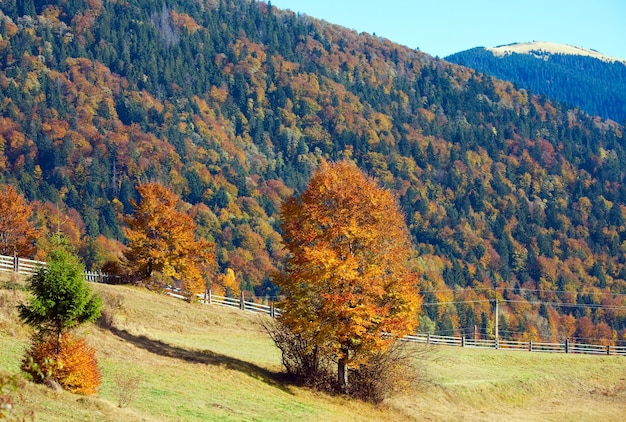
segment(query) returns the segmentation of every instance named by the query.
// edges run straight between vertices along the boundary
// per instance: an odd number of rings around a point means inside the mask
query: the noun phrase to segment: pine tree
[[[70,249],[64,238],[57,234],[52,237],[52,249],[48,255],[48,262],[46,267],[40,267],[34,275],[28,280],[28,291],[33,295],[28,304],[20,304],[19,313],[21,319],[36,330],[41,337],[52,335],[56,337],[57,355],[60,351],[62,334],[83,323],[93,321],[100,316],[101,300],[97,295],[93,294],[85,279],[85,268],[77,256]]]

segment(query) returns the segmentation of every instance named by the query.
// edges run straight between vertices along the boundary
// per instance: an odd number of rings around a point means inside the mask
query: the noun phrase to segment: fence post
[[[531,352],[533,351],[533,347],[532,340],[530,340],[529,343],[529,351]]]
[[[610,347],[612,346],[608,345],[607,344],[606,353],[608,355],[610,355]]]
[[[270,315],[272,319],[275,319],[275,310],[274,303],[272,302],[270,302]]]
[[[430,345],[430,340],[431,334],[429,333],[427,333],[427,345]]]
[[[240,301],[240,308],[241,310],[245,310],[245,302],[244,291],[241,292]]]
[[[565,352],[566,354],[569,353],[569,339],[565,339]]]
[[[465,336],[461,336],[461,346],[464,347],[466,346],[466,341]]]
[[[14,269],[14,272],[18,273],[19,271],[19,258],[16,256],[14,256],[14,261],[13,265]]]

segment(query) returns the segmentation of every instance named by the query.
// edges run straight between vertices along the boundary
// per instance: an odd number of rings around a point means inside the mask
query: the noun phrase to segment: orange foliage
[[[235,273],[232,268],[227,268],[224,274],[219,274],[215,282],[211,286],[213,292],[219,295],[224,295],[232,297],[239,297],[240,293],[240,281],[236,278]]]
[[[40,229],[42,234],[39,240],[39,250],[35,259],[45,260],[45,251],[50,240],[48,235],[58,232],[62,233],[70,245],[77,250],[81,249],[83,238],[85,231],[85,225],[80,215],[75,209],[71,208],[64,209],[50,202],[33,202],[34,217],[36,224]]]
[[[56,380],[65,390],[76,394],[91,395],[97,393],[101,380],[101,376],[95,356],[95,349],[87,345],[85,339],[74,337],[67,332],[61,336],[59,344],[56,335],[50,336],[40,341],[36,341],[27,352],[22,364],[22,369],[31,375],[36,382],[43,382],[49,377]]]
[[[285,243],[291,254],[287,261],[287,270],[275,280],[287,297],[281,306],[283,310],[282,321],[290,330],[317,338],[318,344],[329,344],[339,361],[357,367],[366,362],[372,354],[388,347],[392,337],[406,335],[414,329],[417,323],[417,314],[421,300],[417,292],[417,278],[408,265],[412,250],[404,219],[391,192],[378,187],[375,181],[365,176],[354,164],[347,162],[323,163],[321,169],[313,175],[307,188],[300,197],[290,199],[283,205],[282,212]],[[392,336],[383,337],[384,332]]]
[[[35,241],[39,234],[31,222],[32,208],[12,185],[0,185],[0,254],[21,257],[32,257],[35,251]]]
[[[194,32],[202,27],[190,16],[184,13],[178,13],[174,10],[171,10],[170,13],[171,18],[175,26],[179,28],[186,28],[190,32]]]
[[[126,225],[123,229],[128,241],[128,248],[124,253],[130,269],[136,274],[145,279],[150,279],[155,271],[170,277],[174,277],[182,280],[184,290],[190,295],[204,292],[204,281],[210,274],[215,263],[214,245],[205,239],[195,240],[195,224],[190,216],[179,209],[181,201],[174,193],[159,183],[148,183],[140,185],[137,189],[141,197],[140,203],[134,204],[136,213],[125,218]]]

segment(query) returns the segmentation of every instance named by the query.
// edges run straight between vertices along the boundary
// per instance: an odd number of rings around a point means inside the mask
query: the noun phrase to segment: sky
[[[275,7],[301,13],[358,31],[376,35],[435,56],[443,57],[475,47],[493,47],[517,42],[548,41],[596,50],[607,55],[626,60],[626,1],[621,0],[403,0],[267,0]]]

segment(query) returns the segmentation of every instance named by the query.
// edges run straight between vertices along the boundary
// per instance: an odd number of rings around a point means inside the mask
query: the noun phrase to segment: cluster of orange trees
[[[307,347],[298,350],[300,361],[315,362],[311,371],[296,371],[307,376],[333,371],[324,366],[325,362],[336,362],[337,384],[342,391],[349,392],[349,373],[357,374],[368,366],[377,365],[396,339],[412,332],[417,325],[421,302],[413,250],[404,217],[391,191],[379,187],[375,180],[364,175],[353,162],[329,163],[324,161],[302,194],[285,202],[282,211],[285,244],[290,253],[284,271],[274,278],[284,295],[280,325]],[[100,376],[93,349],[82,339],[74,337],[71,330],[84,322],[93,321],[100,316],[101,300],[92,293],[84,278],[85,268],[64,237],[58,233],[51,237],[47,254],[48,264],[28,280],[28,288],[32,296],[27,304],[19,305],[20,317],[35,329],[32,344],[23,361],[22,368],[40,383],[53,378],[69,391],[85,394],[97,392]],[[203,275],[215,264],[210,241],[195,239],[193,219],[182,210],[180,200],[160,183],[148,183],[137,187],[142,199],[135,206],[135,214],[126,217],[128,245],[123,254],[126,269],[140,280],[150,280],[155,272],[180,281],[190,295],[205,287]],[[13,199],[13,207],[6,207],[5,220],[13,225],[18,219],[29,215],[29,208],[14,190],[8,187],[2,192]],[[25,238],[33,243],[36,231],[25,219],[26,226],[7,231],[7,239]],[[296,344],[277,343],[284,353],[293,353]]]
[[[129,246],[121,248],[118,254],[110,257],[102,266],[119,275],[125,275],[138,282],[151,279],[154,273],[162,274],[166,278],[180,280],[183,288],[190,295],[203,292],[210,277],[215,271],[215,256],[213,243],[205,239],[198,239],[196,235],[196,226],[191,216],[183,209],[184,205],[176,195],[160,183],[147,183],[137,187],[141,200],[135,204],[135,213],[123,217],[126,224],[124,231]],[[44,259],[50,257],[47,252],[50,236],[44,235],[54,233],[54,219],[49,226],[36,227],[31,220],[34,208],[10,185],[2,185],[0,192],[0,254],[22,257],[38,256]],[[61,220],[68,218],[59,214],[56,218],[56,233],[67,232],[61,229]]]

